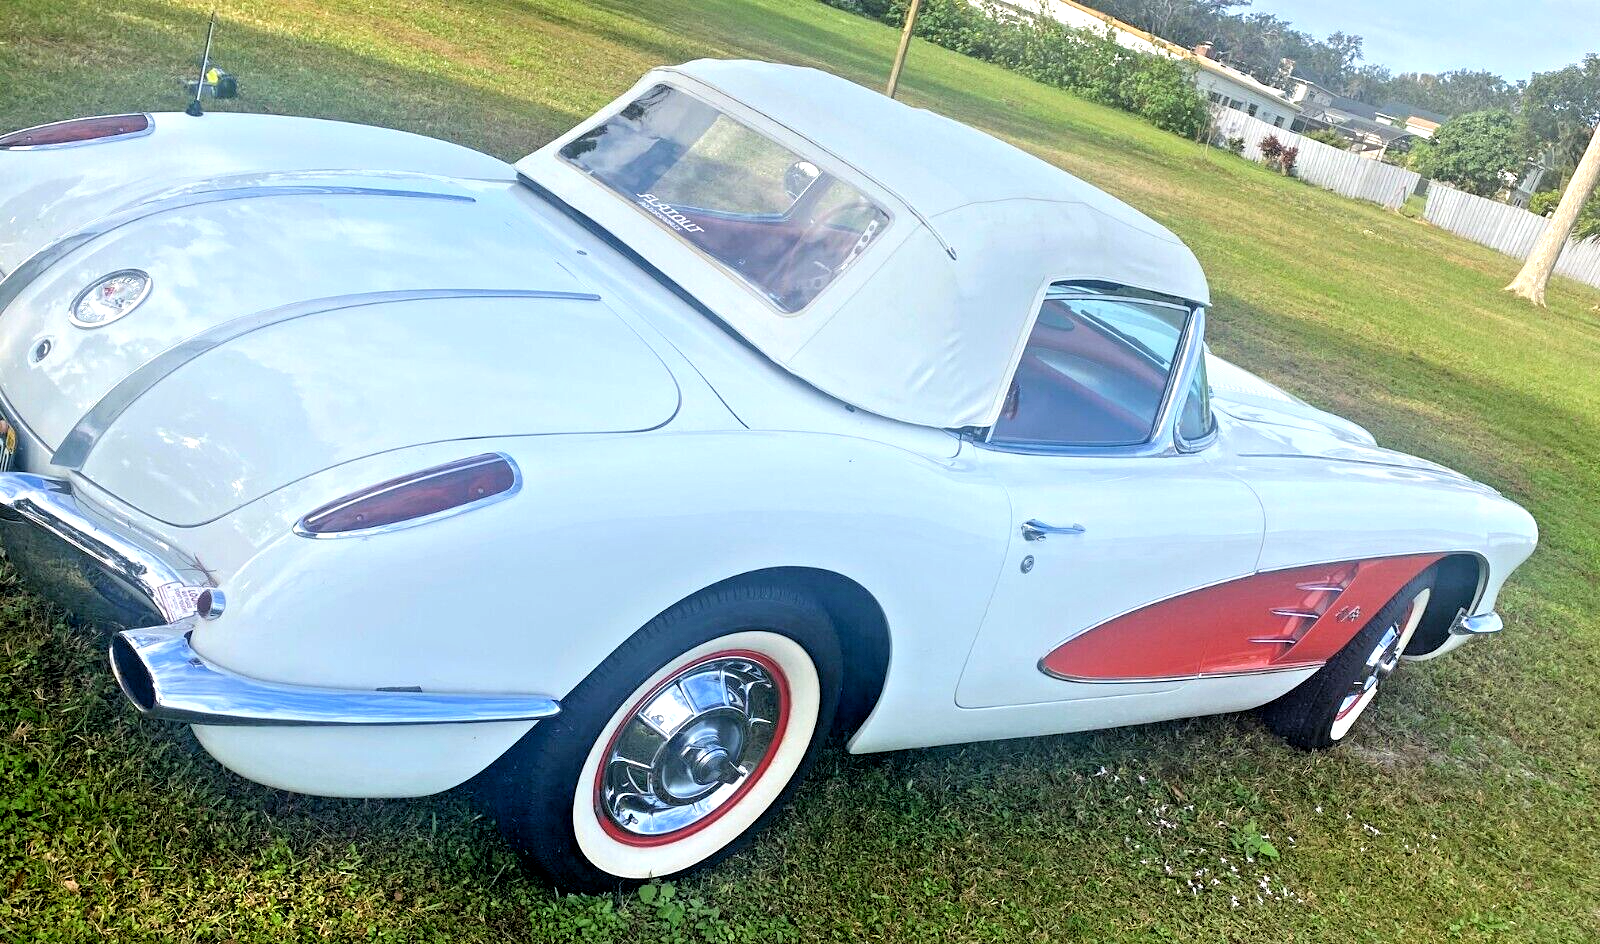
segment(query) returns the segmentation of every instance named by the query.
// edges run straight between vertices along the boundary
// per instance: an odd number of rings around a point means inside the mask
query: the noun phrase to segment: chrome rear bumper
[[[179,563],[180,554],[153,538],[134,534],[132,528],[119,527],[87,511],[73,493],[68,481],[22,472],[0,473],[0,523],[4,523],[4,543],[9,557],[31,582],[74,613],[90,618],[109,618],[128,626],[151,622],[152,613],[162,622],[174,622],[194,613],[194,599],[208,582],[196,565]]]
[[[445,693],[411,690],[347,690],[297,686],[252,679],[207,663],[189,644],[193,619],[167,626],[122,631],[114,636],[109,654],[114,673],[124,693],[145,716],[203,725],[415,725],[539,720],[555,716],[561,710],[556,700],[540,695]]]

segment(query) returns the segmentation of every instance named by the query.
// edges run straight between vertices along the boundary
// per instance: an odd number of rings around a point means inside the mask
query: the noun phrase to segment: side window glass
[[[1185,395],[1177,430],[1179,441],[1186,444],[1198,443],[1209,437],[1215,428],[1215,420],[1211,409],[1210,392],[1205,357],[1199,359],[1193,381]]]
[[[990,442],[1024,445],[1117,446],[1142,444],[1151,438],[1191,311],[1178,306],[1124,297],[1090,295],[1052,290],[1042,307],[1015,374],[999,419],[991,431]]]

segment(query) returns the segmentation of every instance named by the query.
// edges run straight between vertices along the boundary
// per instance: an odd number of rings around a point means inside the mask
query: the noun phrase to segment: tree
[[[1581,63],[1550,72],[1535,74],[1528,84],[1523,97],[1523,112],[1528,129],[1538,141],[1555,146],[1562,167],[1574,167],[1590,137],[1590,131],[1600,120],[1600,54],[1589,53]]]
[[[1500,76],[1488,71],[1462,69],[1435,74],[1405,73],[1392,77],[1375,92],[1382,100],[1401,102],[1442,114],[1448,117],[1490,109],[1514,109],[1518,104],[1522,89],[1521,84],[1509,82]]]
[[[1545,305],[1545,289],[1560,255],[1585,203],[1600,181],[1600,126],[1597,125],[1555,213],[1518,274],[1505,289],[1541,307]]]
[[[1525,159],[1525,146],[1516,121],[1510,112],[1499,109],[1471,113],[1453,118],[1444,123],[1418,159],[1414,169],[1426,176],[1450,183],[1465,191],[1481,196],[1492,197],[1505,186],[1504,175],[1518,171]]]
[[[1570,238],[1580,240],[1600,237],[1600,194],[1595,194],[1585,203],[1576,220]],[[1551,216],[1558,207],[1563,195],[1563,190],[1553,189],[1533,194],[1527,210],[1539,216]]]

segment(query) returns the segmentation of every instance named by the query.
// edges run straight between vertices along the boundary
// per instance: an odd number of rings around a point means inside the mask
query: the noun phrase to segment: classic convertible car
[[[1376,446],[1372,436],[1207,353],[1208,286],[1194,255],[1166,229],[1108,195],[998,140],[821,72],[765,63],[702,61],[652,71],[611,106],[513,166],[444,142],[368,126],[247,114],[139,114],[61,122],[0,136],[0,407],[5,417],[0,531],[13,566],[85,621],[116,625],[110,663],[126,695],[145,716],[187,723],[206,750],[239,775],[289,791],[392,798],[444,791],[479,775],[500,825],[531,863],[570,889],[677,874],[722,858],[775,815],[831,732],[857,753],[1057,733],[1256,708],[1292,744],[1321,749],[1344,739],[1393,670],[1501,629],[1496,594],[1537,540],[1531,516],[1490,488],[1435,464]]]

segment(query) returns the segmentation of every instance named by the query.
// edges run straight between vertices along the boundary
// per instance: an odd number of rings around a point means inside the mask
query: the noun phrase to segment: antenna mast
[[[186,114],[196,117],[203,116],[201,99],[206,83],[206,77],[210,63],[210,54],[216,21],[216,12],[213,8],[208,26],[205,43],[193,98],[185,110]]]

